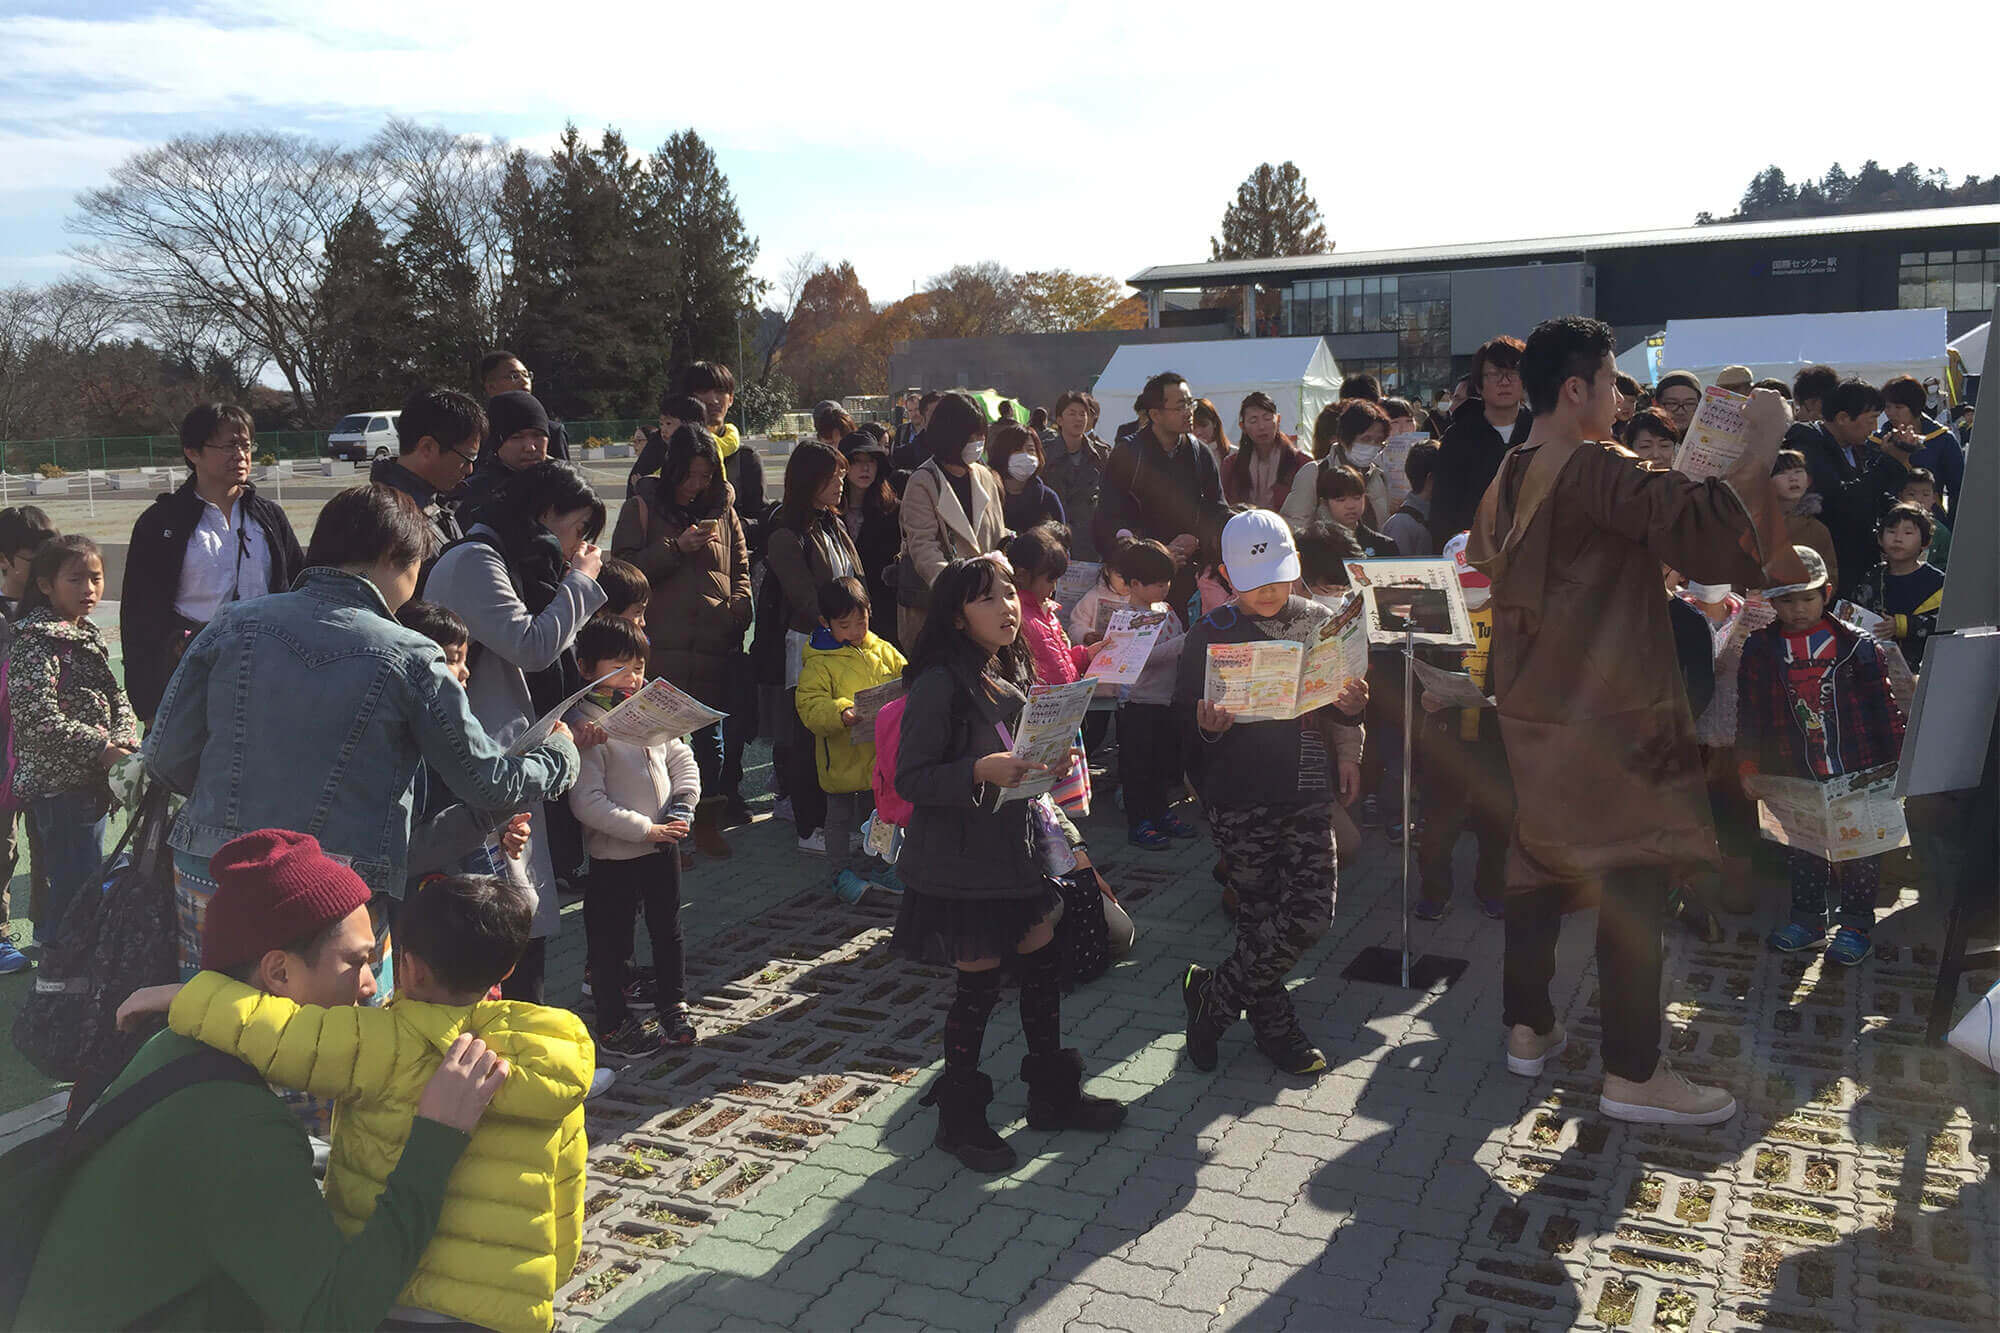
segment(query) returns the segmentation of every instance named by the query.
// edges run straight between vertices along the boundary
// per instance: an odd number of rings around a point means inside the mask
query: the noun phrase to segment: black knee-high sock
[[[1000,994],[1001,972],[997,967],[982,971],[958,971],[957,992],[947,1015],[944,1036],[947,1071],[975,1072],[979,1065],[986,1026]]]
[[[1061,1048],[1059,966],[1059,952],[1052,942],[1034,953],[1020,956],[1018,962],[1020,981],[1020,1013],[1023,1030],[1030,1053],[1040,1055],[1052,1054]]]

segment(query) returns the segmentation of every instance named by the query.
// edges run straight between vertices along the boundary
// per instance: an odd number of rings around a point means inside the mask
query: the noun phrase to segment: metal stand
[[[1415,835],[1413,816],[1414,720],[1415,706],[1414,627],[1407,627],[1405,644],[1403,788],[1402,799],[1403,822],[1400,949],[1377,945],[1365,948],[1341,974],[1344,979],[1428,992],[1442,992],[1456,982],[1469,967],[1469,960],[1425,954],[1412,961],[1410,947],[1410,897],[1412,842]]]

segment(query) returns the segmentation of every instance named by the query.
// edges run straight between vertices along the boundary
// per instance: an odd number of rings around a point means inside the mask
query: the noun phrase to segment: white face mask
[[[1009,475],[1015,480],[1024,482],[1034,476],[1038,469],[1038,460],[1033,455],[1024,451],[1016,453],[1009,458],[1007,468]]]
[[[1364,469],[1375,464],[1383,451],[1383,446],[1379,444],[1365,444],[1357,443],[1348,447],[1348,453],[1353,465],[1359,469]]]
[[[977,439],[967,441],[962,450],[962,462],[968,466],[979,462],[984,448],[984,442]]]

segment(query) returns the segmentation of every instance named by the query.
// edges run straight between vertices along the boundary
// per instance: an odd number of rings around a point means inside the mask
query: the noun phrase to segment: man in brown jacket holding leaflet
[[[1674,871],[1716,862],[1718,850],[1690,711],[1679,672],[1662,584],[1663,563],[1700,582],[1763,586],[1765,551],[1789,553],[1768,477],[1789,414],[1775,393],[1754,395],[1744,452],[1728,476],[1698,481],[1647,467],[1611,440],[1617,404],[1613,332],[1599,321],[1570,317],[1544,322],[1529,339],[1520,365],[1534,419],[1528,438],[1509,451],[1473,525],[1467,556],[1493,578],[1493,684],[1518,805],[1508,870],[1504,978],[1508,1066],[1535,1077],[1567,1041],[1547,995],[1562,912],[1598,903],[1597,949],[1605,1079],[1600,1108],[1608,1117],[1644,1123],[1714,1124],[1732,1117],[1737,1105],[1727,1090],[1689,1084],[1660,1055],[1661,920]]]

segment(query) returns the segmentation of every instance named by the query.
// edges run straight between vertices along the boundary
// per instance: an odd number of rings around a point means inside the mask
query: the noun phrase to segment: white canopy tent
[[[1323,339],[1316,336],[1273,338],[1239,338],[1208,341],[1120,345],[1092,388],[1110,428],[1132,418],[1134,401],[1148,379],[1166,370],[1181,373],[1196,396],[1211,399],[1233,435],[1241,399],[1257,389],[1269,394],[1278,407],[1282,429],[1289,433],[1310,432],[1313,420],[1324,405],[1337,400],[1343,375]]]
[[[1656,382],[1662,370],[1659,358],[1664,334],[1656,333],[1644,339],[1616,358],[1616,364],[1619,371],[1630,376],[1642,386],[1650,385]]]
[[[1979,375],[1984,365],[1991,321],[1979,325],[1947,345],[1951,350],[1957,352],[1969,374]]]
[[[1844,377],[1858,377],[1878,386],[1893,376],[1905,374],[1942,383],[1946,372],[1946,312],[1939,308],[1668,321],[1660,363],[1663,371],[1690,370],[1708,384],[1728,365],[1747,365],[1754,378],[1778,378],[1789,383],[1799,368],[1816,363],[1833,366]]]

